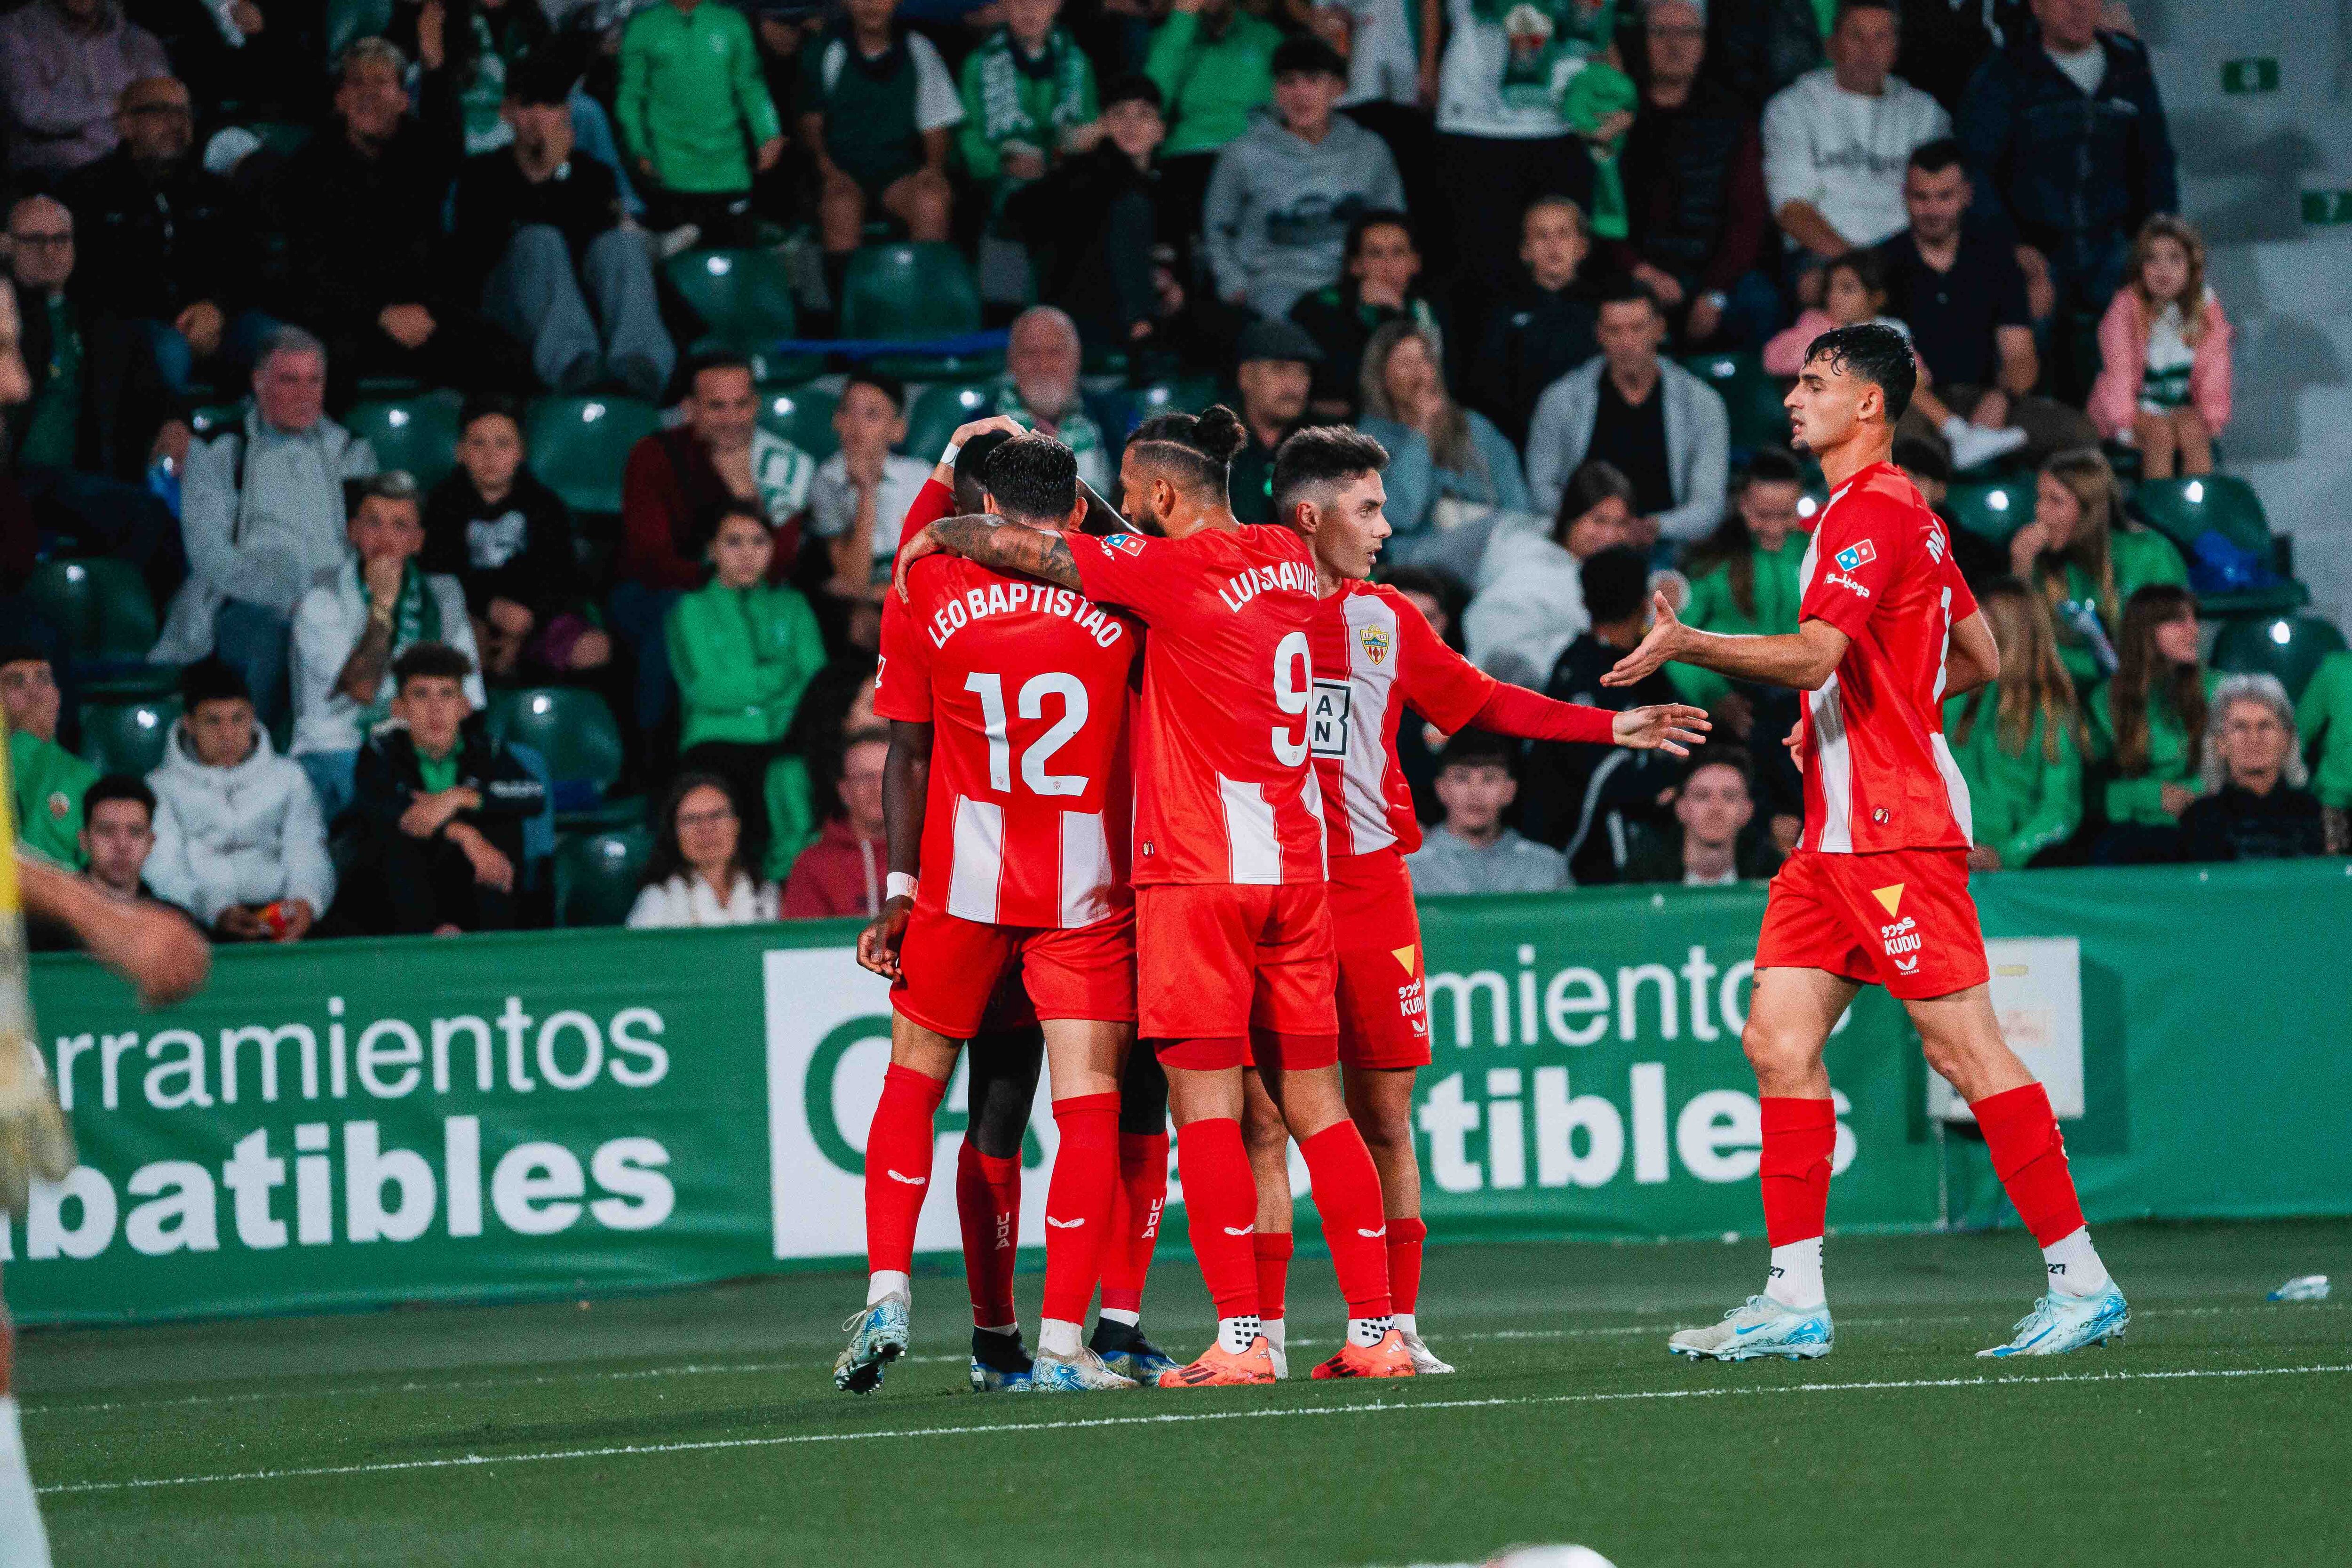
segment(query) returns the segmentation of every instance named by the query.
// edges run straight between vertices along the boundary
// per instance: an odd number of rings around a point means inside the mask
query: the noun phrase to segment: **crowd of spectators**
[[[2096,0],[1041,0],[780,8],[737,0],[397,0],[288,16],[275,0],[236,0],[191,25],[163,0],[24,0],[0,16],[7,306],[27,372],[0,446],[0,678],[25,841],[124,895],[169,900],[223,941],[498,928],[546,920],[556,816],[638,799],[652,853],[630,924],[680,925],[871,911],[880,902],[882,756],[867,691],[898,531],[934,453],[905,449],[923,389],[844,349],[832,362],[830,450],[813,453],[767,416],[787,353],[715,346],[663,263],[715,246],[781,252],[807,341],[838,335],[853,256],[878,237],[960,247],[1003,344],[1003,369],[964,409],[1056,435],[1105,492],[1143,386],[1222,387],[1249,432],[1232,475],[1236,515],[1265,521],[1274,448],[1302,424],[1356,421],[1390,448],[1387,574],[1483,667],[1560,697],[1616,706],[1683,696],[1716,713],[1717,743],[1699,761],[1407,730],[1400,742],[1431,833],[1415,868],[1427,893],[1768,876],[1800,826],[1787,696],[1677,668],[1629,692],[1598,685],[1664,588],[1709,630],[1791,630],[1819,473],[1739,419],[1694,356],[1733,355],[1785,376],[1827,326],[1881,319],[1912,336],[1923,370],[1897,455],[1935,503],[1956,475],[2034,474],[2032,512],[2000,550],[1953,533],[2003,648],[2004,676],[1947,714],[1953,752],[1977,801],[1979,866],[2342,852],[2352,782],[2352,671],[2331,663],[2303,694],[2206,668],[2189,562],[2132,515],[2117,477],[2211,474],[2231,414],[2231,326],[2179,201],[2166,110],[2126,5]],[[134,567],[161,614],[151,663],[178,668],[178,710],[152,774],[102,776],[70,749],[79,668],[22,588],[41,559],[104,556]],[[660,406],[662,425],[612,459],[618,515],[577,515],[531,462],[532,398],[583,394]],[[593,692],[614,717],[623,760],[590,801],[487,721],[494,691],[553,686]],[[365,384],[459,394],[454,467],[421,477],[392,465],[344,419]],[[347,12],[369,22],[331,58],[323,40]]]

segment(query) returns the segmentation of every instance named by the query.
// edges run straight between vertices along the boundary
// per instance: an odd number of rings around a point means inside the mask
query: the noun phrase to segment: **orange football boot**
[[[1177,1388],[1267,1384],[1276,1381],[1269,1341],[1263,1335],[1255,1338],[1248,1352],[1236,1354],[1213,1344],[1192,1363],[1160,1373],[1157,1385],[1162,1388]]]
[[[1415,1374],[1410,1350],[1398,1330],[1391,1329],[1377,1344],[1368,1347],[1347,1345],[1339,1353],[1314,1367],[1311,1374],[1314,1379],[1408,1377]]]

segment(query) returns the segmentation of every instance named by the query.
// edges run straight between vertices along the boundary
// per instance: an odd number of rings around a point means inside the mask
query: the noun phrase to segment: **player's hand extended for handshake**
[[[1601,684],[1611,688],[1634,685],[1676,657],[1678,640],[1685,630],[1665,594],[1654,594],[1654,622],[1642,642],[1601,677]]]
[[[887,900],[880,913],[860,932],[856,951],[857,960],[861,966],[895,983],[900,977],[899,951],[912,907],[912,900],[902,895]]]
[[[1684,704],[1658,704],[1617,712],[1612,721],[1612,738],[1618,745],[1635,750],[1659,749],[1679,757],[1688,757],[1690,746],[1704,745],[1712,724],[1704,709]]]

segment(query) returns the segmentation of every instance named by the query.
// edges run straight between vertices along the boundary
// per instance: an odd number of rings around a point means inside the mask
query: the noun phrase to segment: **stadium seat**
[[[650,405],[620,396],[548,396],[534,402],[528,416],[527,443],[534,472],[577,512],[616,514],[621,509],[622,478],[629,450],[639,438],[660,428],[660,412]]]
[[[2197,561],[2196,541],[2208,531],[2218,531],[2232,544],[2274,568],[2282,581],[2269,586],[2200,595],[2200,608],[2215,619],[2289,616],[2311,601],[2307,588],[2291,578],[2280,543],[2272,534],[2264,509],[2252,486],[2238,476],[2216,473],[2199,477],[2141,480],[2130,494],[2129,511],[2170,539],[2193,568]]]
[[[24,589],[41,618],[63,637],[68,657],[78,661],[142,660],[159,634],[156,609],[138,569],[112,558],[50,560],[36,566]]]
[[[338,58],[343,50],[360,39],[383,35],[391,25],[394,9],[392,0],[326,0],[326,59]]]
[[[1748,352],[1738,352],[1685,356],[1678,363],[1710,385],[1726,402],[1731,447],[1736,453],[1764,447],[1786,447],[1790,441],[1790,416],[1783,404],[1785,388],[1780,381],[1764,371],[1759,356]]]
[[[854,339],[919,340],[963,335],[981,330],[981,304],[971,269],[960,251],[945,243],[901,243],[866,246],[853,253],[847,265],[841,313],[842,335]]]
[[[800,383],[821,374],[824,363],[819,354],[778,354],[773,345],[798,335],[797,312],[789,271],[781,252],[764,248],[693,250],[670,258],[663,267],[669,282],[704,324],[706,331],[692,346],[698,352],[722,348],[753,357],[757,377],[763,383]]]
[[[608,826],[635,820],[642,812],[642,801],[606,798],[625,763],[620,728],[602,697],[591,689],[565,687],[504,689],[492,694],[486,722],[493,738],[530,746],[544,762],[560,826]]]
[[[992,409],[995,389],[987,385],[939,384],[929,387],[913,398],[904,446],[907,452],[918,458],[935,460],[960,425],[985,416]]]
[[[143,700],[85,703],[79,709],[82,758],[103,773],[121,773],[142,777],[163,763],[170,731],[183,711],[181,699],[175,693]]]
[[[814,385],[785,388],[762,387],[758,425],[787,440],[821,461],[838,450],[838,439],[831,423],[838,402],[834,395]]]
[[[369,439],[381,469],[404,469],[428,489],[455,468],[463,396],[455,390],[438,389],[416,396],[356,403],[341,421],[353,435]]]
[[[2030,476],[1988,482],[1957,483],[1950,486],[1940,511],[1956,526],[2003,548],[2021,527],[2032,520],[2035,502],[2035,480]]]
[[[566,836],[559,844],[553,858],[554,916],[558,927],[615,926],[624,923],[638,890],[638,883],[652,847],[642,828]]]
[[[1175,378],[1138,387],[1118,395],[1126,423],[1122,437],[1146,419],[1166,413],[1199,413],[1222,399],[1223,388],[1213,375]]]
[[[2230,673],[2269,673],[2280,679],[2291,700],[2298,700],[2321,663],[2328,655],[2347,649],[2346,637],[2334,624],[2316,615],[2303,612],[2287,617],[2231,620],[2221,627],[2215,643],[2210,663],[2214,668]]]

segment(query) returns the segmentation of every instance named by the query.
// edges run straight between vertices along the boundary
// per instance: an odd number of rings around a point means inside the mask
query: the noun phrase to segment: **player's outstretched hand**
[[[1601,677],[1601,685],[1609,687],[1633,686],[1675,658],[1684,628],[1665,594],[1657,592],[1654,595],[1654,622],[1641,643]]]
[[[895,983],[900,977],[899,951],[912,907],[912,900],[903,895],[887,900],[880,912],[859,935],[856,951],[857,960],[861,966]]]
[[[894,572],[894,588],[902,605],[908,602],[908,583],[910,567],[919,560],[943,548],[932,527],[928,527],[901,547]]]
[[[1618,745],[1635,750],[1659,749],[1682,757],[1689,756],[1688,747],[1703,745],[1712,723],[1704,709],[1683,704],[1659,704],[1625,710],[1615,715],[1612,723],[1612,737]]]

